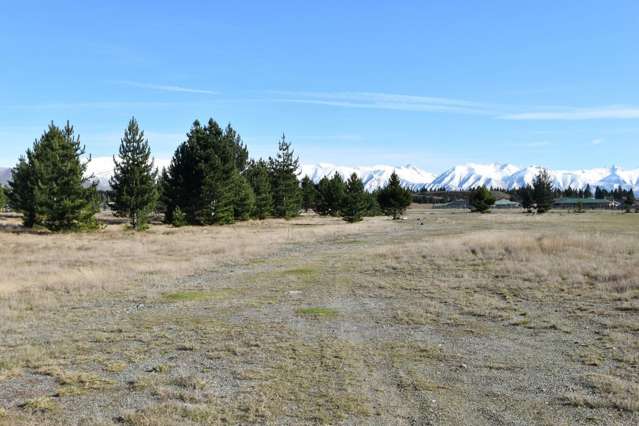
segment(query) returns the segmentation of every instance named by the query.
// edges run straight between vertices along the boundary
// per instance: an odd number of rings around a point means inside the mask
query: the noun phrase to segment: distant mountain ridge
[[[352,173],[356,173],[362,180],[366,190],[371,191],[384,186],[394,171],[397,173],[403,186],[412,189],[420,189],[425,185],[433,181],[437,176],[414,166],[408,165],[400,167],[396,167],[384,165],[347,167],[349,166],[338,166],[326,163],[321,163],[316,165],[306,164],[300,167],[299,177],[309,176],[316,184],[323,176],[332,177],[335,173],[339,173],[344,179],[348,179]]]
[[[515,165],[498,163],[486,164],[476,164],[472,163],[455,166],[436,176],[419,168],[410,165],[402,167],[383,166],[361,167],[344,167],[321,163],[317,165],[302,165],[300,177],[307,175],[316,183],[324,176],[332,176],[336,171],[346,177],[355,172],[364,182],[367,190],[373,190],[384,185],[393,170],[397,173],[403,185],[411,189],[419,189],[425,187],[429,189],[465,190],[484,185],[488,187],[507,189],[515,189],[531,184],[541,170],[542,166],[529,166],[523,168]],[[564,190],[570,187],[576,190],[585,189],[589,184],[593,190],[598,186],[604,189],[611,190],[617,188],[630,189],[639,194],[639,169],[626,170],[613,166],[609,168],[598,168],[586,170],[569,171],[563,170],[548,170],[553,180],[554,187]]]
[[[425,186],[430,189],[443,188],[450,190],[466,190],[478,186],[484,185],[488,187],[508,189],[515,189],[531,184],[542,168],[541,166],[530,166],[523,168],[514,165],[497,163],[489,164],[471,164],[456,166],[446,171]],[[597,187],[610,190],[617,188],[632,189],[635,193],[639,193],[639,169],[626,170],[613,166],[609,168],[600,168],[572,171],[547,169],[556,188],[563,190],[570,188],[578,190],[584,189],[589,185],[593,190]]]
[[[356,173],[363,181],[367,190],[371,191],[384,185],[393,171],[397,173],[403,186],[412,189],[420,189],[424,187],[430,189],[465,190],[482,185],[495,188],[514,189],[530,184],[542,168],[538,166],[519,167],[515,165],[498,163],[486,164],[470,163],[453,167],[438,175],[429,172],[417,167],[409,165],[397,167],[385,165],[365,166],[341,166],[325,163],[305,164],[300,167],[299,177],[308,176],[316,183],[324,176],[330,177],[339,172],[344,178],[348,178],[352,173]],[[639,169],[626,170],[613,166],[609,168],[600,168],[572,171],[548,169],[554,184],[558,188],[564,190],[570,187],[574,189],[583,189],[589,184],[593,189],[598,186],[610,190],[617,188],[632,189],[639,195]],[[112,157],[94,157],[89,165],[89,173],[98,180],[100,189],[108,189],[113,167]],[[0,184],[6,185],[11,176],[11,168],[0,168]],[[171,161],[158,158],[155,163],[158,168],[167,167]]]

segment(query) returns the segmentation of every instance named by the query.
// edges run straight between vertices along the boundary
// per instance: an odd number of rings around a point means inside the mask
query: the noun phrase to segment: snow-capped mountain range
[[[372,190],[381,186],[387,181],[391,173],[395,170],[404,186],[413,189],[425,187],[429,189],[465,190],[484,185],[488,187],[508,189],[514,189],[531,184],[542,168],[538,166],[519,167],[511,164],[471,164],[454,166],[437,176],[413,166],[396,167],[384,166],[362,167],[340,167],[328,164],[310,165],[302,166],[300,176],[307,175],[317,182],[324,176],[332,176],[336,171],[346,177],[355,172],[364,180],[367,190]],[[600,168],[585,170],[570,171],[560,170],[549,170],[555,187],[563,190],[569,187],[573,189],[583,189],[589,184],[593,190],[598,186],[610,190],[617,188],[633,189],[635,193],[639,193],[639,169],[625,170],[614,166],[609,168]]]
[[[494,188],[513,189],[532,184],[533,180],[539,173],[542,167],[538,166],[530,166],[523,168],[509,164],[493,163],[495,164],[471,164],[456,166],[446,171],[427,184],[427,188],[444,188],[448,190],[464,190],[483,185]],[[583,189],[589,184],[593,190],[598,186],[610,190],[617,188],[632,189],[639,194],[639,169],[626,170],[613,166],[609,168],[599,168],[573,171],[559,170],[547,170],[553,179],[553,183],[556,188],[564,190],[568,188],[577,189]]]
[[[403,186],[412,189],[418,189],[435,180],[436,175],[413,166],[409,165],[398,167],[384,165],[352,167],[340,166],[325,163],[321,163],[316,165],[301,165],[299,174],[300,178],[307,176],[317,183],[323,176],[332,177],[335,173],[339,173],[344,179],[348,179],[352,173],[356,173],[363,181],[366,190],[371,191],[385,185],[394,170],[397,173]]]
[[[409,165],[398,167],[383,165],[351,167],[322,163],[314,165],[306,163],[300,167],[299,177],[308,176],[316,183],[324,176],[330,177],[339,172],[346,179],[354,172],[364,181],[365,187],[369,191],[384,186],[393,171],[397,173],[403,186],[413,189],[425,187],[432,189],[444,188],[448,190],[464,190],[483,185],[496,188],[513,189],[530,184],[542,168],[538,166],[521,167],[510,164],[475,164],[471,163],[453,167],[438,175],[423,170],[417,167]],[[609,168],[599,168],[573,171],[557,170],[549,170],[556,187],[560,189],[583,189],[589,184],[593,189],[598,186],[610,190],[615,188],[632,189],[639,195],[639,169],[625,170],[614,166]],[[88,172],[98,180],[100,189],[107,189],[109,179],[112,174],[113,162],[112,157],[95,157],[89,164]],[[0,184],[6,185],[11,175],[11,168],[0,168]],[[155,164],[160,169],[169,165],[170,160],[156,159]]]

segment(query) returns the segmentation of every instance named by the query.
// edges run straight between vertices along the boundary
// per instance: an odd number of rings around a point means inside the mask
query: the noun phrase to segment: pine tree
[[[339,173],[335,173],[330,179],[326,176],[322,178],[317,186],[317,193],[316,204],[317,212],[322,215],[326,215],[339,216],[343,201],[346,189],[346,185],[342,177]]]
[[[386,186],[379,192],[378,197],[379,204],[386,215],[392,216],[393,220],[399,219],[411,202],[411,195],[409,191],[401,186],[400,180],[396,173],[393,171]]]
[[[635,202],[635,197],[633,191],[631,190],[633,189],[629,190],[623,202],[625,213],[630,213],[633,206]]]
[[[97,225],[94,217],[99,208],[99,200],[97,196],[96,183],[90,183],[89,179],[85,176],[88,162],[81,160],[85,153],[84,147],[80,143],[79,137],[75,137],[73,128],[68,122],[62,130],[52,123],[40,139],[35,142],[32,149],[27,151],[26,157],[21,158],[13,173],[11,182],[12,206],[22,213],[25,226],[41,225],[53,231],[93,228]]]
[[[541,214],[551,210],[554,199],[554,189],[550,175],[546,169],[542,169],[536,177],[534,178],[532,190],[532,194],[537,213]]]
[[[159,174],[159,175],[156,187],[158,192],[158,201],[156,207],[156,212],[166,214],[167,206],[168,201],[165,192],[165,188],[167,185],[168,178],[168,174],[167,170],[164,166]]]
[[[475,212],[484,213],[488,212],[496,200],[491,191],[484,186],[476,188],[470,193],[469,202],[471,206],[471,210]]]
[[[162,202],[166,205],[165,221],[172,224],[174,212],[178,206],[185,216],[187,223],[200,225],[232,223],[235,218],[236,182],[236,174],[246,165],[248,153],[239,136],[230,125],[224,130],[211,118],[207,125],[203,126],[196,120],[187,136],[187,140],[178,147],[166,174],[162,179]]]
[[[276,158],[269,158],[269,168],[271,179],[271,186],[273,201],[273,212],[276,217],[281,217],[288,218],[298,215],[301,208],[301,197],[299,183],[297,177],[297,171],[299,167],[299,159],[295,157],[294,152],[291,148],[291,143],[287,142],[283,134],[278,146],[278,153]]]
[[[583,197],[586,198],[592,198],[593,196],[591,188],[589,184],[588,183],[584,191]]]
[[[531,212],[534,205],[533,195],[533,191],[531,185],[527,185],[517,189],[516,194],[519,200],[522,207],[529,213]]]
[[[264,219],[272,214],[272,201],[271,186],[268,167],[266,163],[261,159],[256,162],[251,162],[246,170],[245,174],[251,186],[255,196],[255,204],[252,216],[258,219]]]
[[[147,226],[149,219],[157,204],[158,192],[156,183],[157,175],[157,170],[155,169],[148,140],[144,139],[144,132],[140,130],[139,126],[135,118],[131,118],[121,140],[119,151],[119,159],[114,156],[114,175],[110,181],[113,197],[113,207],[117,215],[129,218],[131,226],[137,230],[142,230]]]
[[[343,200],[345,196],[346,192],[346,183],[340,173],[334,173],[333,177],[329,180],[329,194],[328,194],[330,214],[334,216],[339,216],[343,205]]]
[[[200,212],[202,222],[206,224],[229,224],[234,222],[235,216],[236,186],[237,182],[236,175],[238,171],[238,166],[243,167],[246,162],[245,150],[239,136],[229,124],[223,132],[214,120],[210,118],[206,130],[212,151],[210,161],[204,165],[208,168],[203,184],[203,193],[204,209]]]
[[[301,182],[302,202],[302,209],[307,212],[310,210],[315,210],[316,208],[317,190],[314,183],[308,176],[304,176]]]
[[[330,214],[331,207],[329,198],[330,188],[330,180],[327,176],[323,176],[320,180],[316,186],[316,193],[317,193],[315,205],[315,212],[321,215],[326,215]]]
[[[37,179],[35,175],[35,170],[30,159],[33,158],[33,151],[28,148],[26,156],[20,157],[17,165],[12,169],[12,177],[9,183],[9,190],[8,197],[10,206],[13,210],[22,213],[23,226],[30,228],[36,225],[37,220],[35,196],[35,188],[37,184]]]
[[[346,189],[342,201],[341,213],[343,220],[351,223],[361,221],[364,214],[368,206],[368,202],[362,181],[354,172],[346,183]]]
[[[235,220],[245,221],[251,217],[255,207],[255,196],[250,184],[245,177],[238,173],[237,172],[234,178],[235,181],[234,186],[235,190],[234,203],[234,216]]]
[[[366,212],[365,210],[364,216],[379,216],[383,214],[381,207],[378,201],[378,195],[380,190],[378,188],[372,192],[365,192],[367,203]]]

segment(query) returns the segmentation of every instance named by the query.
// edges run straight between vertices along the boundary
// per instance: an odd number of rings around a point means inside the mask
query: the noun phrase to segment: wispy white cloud
[[[559,108],[542,111],[535,111],[512,113],[502,115],[497,118],[507,120],[583,120],[616,119],[639,119],[639,107],[615,106],[608,106],[597,108]]]
[[[347,108],[380,109],[389,110],[450,113],[483,115],[502,120],[590,120],[613,119],[639,119],[639,107],[631,106],[610,106],[587,108],[556,106],[517,106],[473,101],[451,98],[395,94],[380,92],[312,92],[270,91],[271,101],[291,103],[322,105]]]
[[[604,140],[600,138],[596,138],[591,141],[592,145],[599,145],[603,143],[604,141]]]
[[[272,91],[273,101],[291,103],[323,105],[350,108],[378,109],[408,111],[437,112],[444,112],[472,114],[494,115],[498,109],[496,105],[449,98],[433,97],[372,92],[302,92]]]
[[[168,92],[173,92],[190,93],[201,94],[216,95],[219,93],[214,91],[206,89],[200,89],[174,85],[152,84],[139,82],[129,81],[118,81],[115,83],[122,85],[139,88]]]
[[[19,110],[52,110],[75,109],[116,109],[158,107],[175,106],[180,104],[173,102],[146,102],[124,101],[82,101],[78,102],[60,102],[33,104],[11,105],[0,105],[0,109]]]

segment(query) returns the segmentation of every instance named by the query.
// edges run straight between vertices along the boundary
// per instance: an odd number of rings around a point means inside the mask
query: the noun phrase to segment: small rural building
[[[494,203],[493,208],[498,209],[518,209],[522,208],[520,203],[516,202],[506,199],[502,199],[498,200]]]
[[[439,209],[466,209],[470,208],[468,201],[464,199],[458,199],[447,203],[438,204],[434,204],[432,208]]]
[[[586,198],[568,197],[560,198],[554,201],[553,208],[560,209],[575,209],[580,208],[587,209],[613,209],[618,207],[614,201],[603,199]]]

